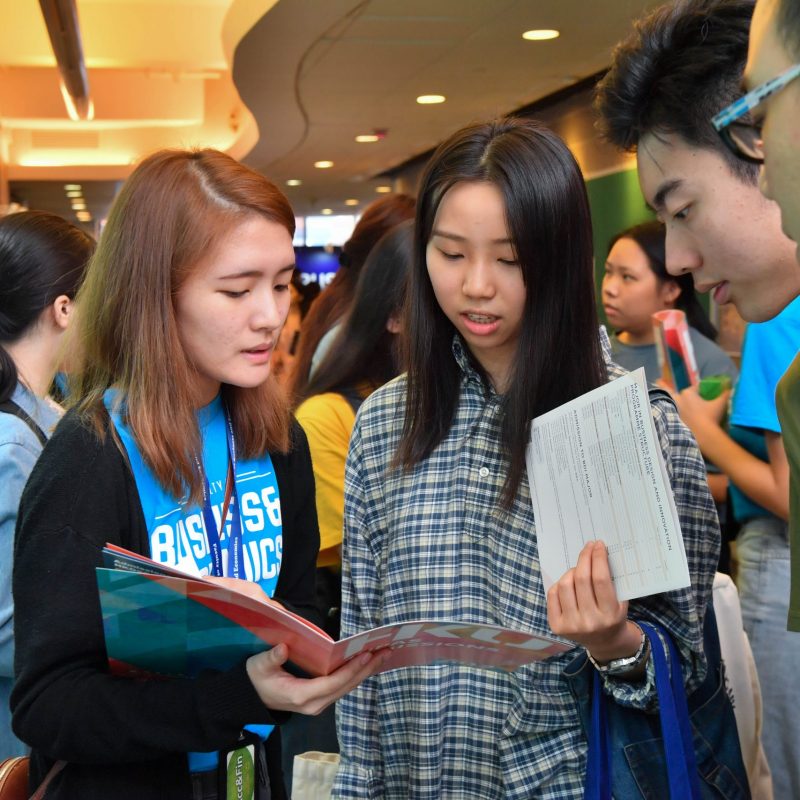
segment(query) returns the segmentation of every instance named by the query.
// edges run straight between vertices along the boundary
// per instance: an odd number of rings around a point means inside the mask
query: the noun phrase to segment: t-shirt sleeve
[[[776,318],[764,323],[753,323],[749,325],[746,333],[740,374],[733,397],[730,421],[736,425],[780,433],[781,429],[777,411],[775,395],[777,384],[800,348],[800,319],[785,315],[785,311]]]

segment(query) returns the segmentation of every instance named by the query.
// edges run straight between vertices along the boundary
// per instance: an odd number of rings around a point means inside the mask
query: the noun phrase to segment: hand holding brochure
[[[435,620],[414,621],[384,626],[335,642],[317,627],[274,602],[261,601],[208,580],[189,575],[110,544],[103,550],[106,567],[96,569],[108,657],[113,672],[123,674],[195,675],[206,669],[228,669],[254,654],[281,643],[287,643],[290,663],[311,676],[327,675],[358,654],[388,648],[390,652],[380,671],[408,666],[453,661],[494,669],[509,670],[568,650],[571,646],[547,637],[491,625]]]
[[[612,576],[619,601],[681,588],[691,584],[677,510],[653,423],[644,371],[640,369],[581,396],[533,420],[526,460],[537,532],[541,571],[546,590],[576,563],[584,544],[599,539],[607,545]]]
[[[685,312],[679,309],[667,309],[653,313],[652,318],[658,360],[662,373],[662,380],[675,391],[681,391],[691,385],[697,385],[700,379],[689,328]]]

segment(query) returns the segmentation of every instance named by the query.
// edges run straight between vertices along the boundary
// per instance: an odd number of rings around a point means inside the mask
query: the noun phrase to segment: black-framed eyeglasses
[[[752,111],[769,97],[786,87],[789,83],[800,75],[800,62],[782,72],[777,76],[761,84],[713,117],[712,124],[728,148],[738,157],[752,163],[762,164],[764,160],[763,144],[760,123],[742,122],[741,117]]]

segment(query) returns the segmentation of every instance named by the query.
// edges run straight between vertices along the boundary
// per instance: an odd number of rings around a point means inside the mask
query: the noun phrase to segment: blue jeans
[[[737,537],[737,554],[739,563],[738,584],[744,628],[749,638],[760,682],[763,706],[762,744],[772,773],[775,798],[800,798],[800,716],[798,712],[798,670],[800,666],[800,635],[787,630],[790,575],[790,560],[786,523],[775,517],[751,519],[743,525]]]
[[[11,714],[9,706],[9,699],[13,684],[13,678],[1,677],[0,682],[0,760],[14,756],[28,755],[31,749],[18,739],[11,730]]]

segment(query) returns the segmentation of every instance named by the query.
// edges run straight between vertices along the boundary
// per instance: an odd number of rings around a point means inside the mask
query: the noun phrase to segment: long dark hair
[[[380,238],[390,229],[405,220],[414,218],[415,199],[405,194],[391,194],[377,200],[368,206],[356,225],[350,238],[345,244],[340,255],[340,267],[331,283],[316,299],[302,324],[297,357],[294,368],[291,392],[296,396],[301,393],[309,375],[313,355],[322,337],[344,316],[351,304],[359,275],[369,253]]]
[[[648,221],[625,230],[615,235],[609,243],[608,249],[609,253],[616,242],[622,239],[629,239],[635,242],[645,254],[650,268],[657,280],[659,287],[670,280],[680,288],[680,293],[675,303],[675,307],[685,312],[688,324],[709,339],[715,340],[718,333],[699,301],[695,292],[692,275],[687,273],[676,276],[668,273],[666,267],[665,242],[666,230],[663,223],[656,221]]]
[[[391,317],[400,315],[411,261],[413,256],[413,221],[408,220],[387,232],[372,249],[361,272],[351,308],[330,350],[317,369],[302,394],[301,399],[322,393],[352,388],[363,383],[375,389],[395,377],[400,371],[400,355],[398,351],[398,335],[387,330],[387,324]]]
[[[74,298],[83,275],[86,264],[94,249],[94,240],[86,233],[57,215],[40,211],[27,211],[6,216],[0,220],[0,346],[0,403],[10,398],[18,382],[18,373],[15,363],[3,345],[17,341],[33,327],[44,310],[62,295]]]
[[[460,372],[450,349],[455,329],[438,304],[427,272],[426,250],[439,206],[448,189],[463,181],[487,181],[498,188],[504,200],[507,223],[526,288],[525,308],[515,362],[503,404],[501,440],[510,462],[503,495],[504,506],[510,507],[525,470],[525,453],[531,419],[605,382],[606,376],[599,338],[594,295],[591,219],[585,185],[576,161],[564,143],[555,134],[532,120],[503,119],[461,129],[436,150],[423,176],[417,206],[413,262],[407,306],[407,352],[408,384],[404,428],[395,462],[408,468],[426,458],[447,434],[459,398]]]

